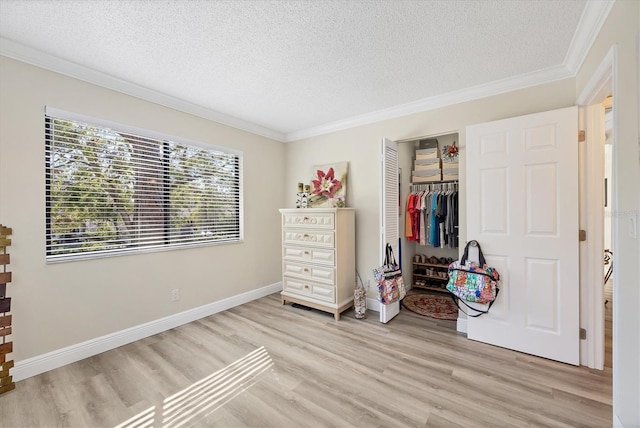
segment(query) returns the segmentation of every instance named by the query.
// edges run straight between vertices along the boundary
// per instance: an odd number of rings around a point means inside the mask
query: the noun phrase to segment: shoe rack
[[[454,260],[450,258],[438,258],[434,256],[429,256],[422,254],[418,254],[413,257],[412,270],[413,277],[412,282],[412,286],[418,288],[447,293],[446,286],[448,282],[448,266]]]

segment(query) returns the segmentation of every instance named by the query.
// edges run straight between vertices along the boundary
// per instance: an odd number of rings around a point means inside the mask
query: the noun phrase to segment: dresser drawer
[[[283,215],[283,225],[285,228],[292,227],[304,227],[308,229],[326,229],[333,230],[335,227],[335,217],[334,213],[302,213],[288,213]]]
[[[309,281],[295,279],[293,278],[284,277],[283,291],[287,293],[295,294],[306,297],[312,298],[316,300],[324,302],[335,303],[335,287],[329,285],[321,284]]]
[[[299,247],[284,245],[283,258],[286,261],[298,261],[315,263],[332,266],[335,266],[335,252],[333,249],[329,249],[305,247]]]
[[[286,244],[312,245],[333,248],[335,243],[334,232],[332,231],[317,231],[286,229],[283,232],[283,243]]]
[[[284,275],[302,278],[323,282],[329,284],[335,284],[335,270],[333,267],[312,265],[288,261],[285,260],[283,264],[283,271]]]

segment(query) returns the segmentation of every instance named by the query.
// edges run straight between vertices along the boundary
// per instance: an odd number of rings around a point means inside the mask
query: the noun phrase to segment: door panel
[[[558,212],[559,208],[557,198],[557,189],[558,185],[557,178],[557,166],[554,162],[547,164],[543,164],[529,165],[525,167],[525,183],[526,193],[525,195],[526,235],[530,237],[537,236],[557,236],[558,216]]]
[[[380,264],[382,264],[384,257],[384,250],[387,243],[391,244],[397,260],[400,258],[399,243],[399,207],[398,148],[397,143],[383,137],[381,144],[381,152],[382,200],[380,217],[382,222],[381,227]],[[400,309],[400,303],[396,302],[388,305],[380,305],[380,322],[386,323],[399,313]]]
[[[480,223],[483,233],[496,234],[507,234],[509,230],[508,217],[509,199],[508,182],[507,180],[509,171],[508,168],[488,168],[480,171],[481,215]]]
[[[467,238],[481,243],[488,264],[494,266],[501,274],[501,290],[489,314],[468,320],[468,338],[572,364],[579,364],[578,216],[577,125],[577,107],[563,109],[467,127]]]

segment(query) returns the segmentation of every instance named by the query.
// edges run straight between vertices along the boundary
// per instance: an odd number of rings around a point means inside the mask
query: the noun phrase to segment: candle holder
[[[309,199],[311,194],[310,185],[304,185],[304,183],[297,183],[296,204],[296,208],[309,208]]]
[[[309,200],[309,193],[307,192],[299,192],[297,193],[296,202],[296,208],[308,208]]]

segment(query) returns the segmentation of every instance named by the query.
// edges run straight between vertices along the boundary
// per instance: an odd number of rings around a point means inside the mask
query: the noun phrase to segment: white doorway
[[[610,174],[605,187],[605,145],[606,133],[610,135],[610,165],[615,165],[616,159],[615,80],[616,48],[614,45],[604,59],[578,98],[577,103],[580,107],[580,129],[585,131],[584,142],[580,144],[580,229],[586,230],[586,241],[580,243],[580,325],[583,337],[580,348],[580,364],[600,370],[605,368],[605,319],[606,315],[604,278],[609,266],[604,266],[605,239],[609,244],[614,258],[618,248],[615,239],[618,220],[615,215],[616,210],[617,176],[615,168],[611,167]],[[612,95],[611,111],[607,119],[609,131],[605,122],[605,100]],[[610,281],[611,292],[613,297],[618,286],[616,276],[612,275]],[[611,335],[610,352],[615,352],[615,331]],[[614,319],[614,308],[611,304],[609,318]],[[605,191],[607,199],[607,212],[610,208],[608,219],[605,209]],[[612,230],[609,239],[605,230]]]
[[[612,251],[614,242],[613,223],[613,175],[613,118],[614,114],[612,97],[608,96],[602,104],[602,108],[604,121],[603,128],[605,132],[604,137],[603,151],[604,165],[604,220],[603,225],[604,249],[603,262],[605,271],[603,280],[604,296],[604,368],[612,368],[613,364],[613,354],[612,350],[613,340],[613,307],[615,303],[613,291],[613,279],[615,263],[615,256]]]

